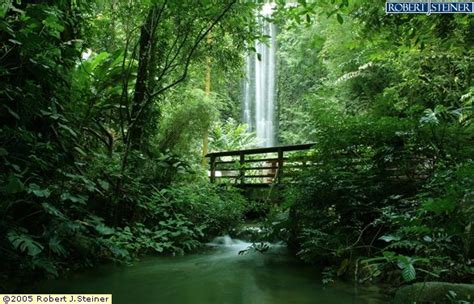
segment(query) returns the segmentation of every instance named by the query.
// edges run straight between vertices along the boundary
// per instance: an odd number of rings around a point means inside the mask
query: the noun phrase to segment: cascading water
[[[339,282],[333,286],[321,286],[322,278],[315,269],[300,263],[286,250],[286,246],[266,243],[263,247],[255,245],[250,249],[251,243],[226,236],[222,236],[214,239],[206,248],[199,252],[182,256],[145,258],[130,267],[117,267],[108,265],[83,273],[76,273],[72,276],[65,278],[40,282],[33,286],[24,286],[25,293],[59,294],[76,293],[113,294],[113,303],[118,304],[138,303],[147,304],[161,303],[176,304],[240,303],[276,304],[297,303],[305,304],[322,303],[332,304],[347,303],[355,304],[370,303],[374,304],[390,302],[382,293],[374,292],[374,285],[365,293],[361,285],[355,290],[352,284]]]
[[[257,41],[255,45],[256,52],[249,53],[246,58],[246,77],[244,85],[243,104],[243,122],[249,126],[249,130],[256,133],[257,145],[264,147],[275,146],[275,106],[276,84],[276,26],[260,17],[257,20],[262,28],[263,35],[269,36],[268,44]],[[267,17],[271,15],[274,5],[271,3],[266,3],[261,11],[261,15]]]

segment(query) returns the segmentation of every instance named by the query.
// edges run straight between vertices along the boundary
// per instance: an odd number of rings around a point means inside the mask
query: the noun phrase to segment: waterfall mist
[[[256,52],[249,53],[246,57],[246,78],[244,83],[243,102],[243,122],[249,126],[249,130],[255,132],[258,146],[267,147],[275,145],[275,135],[276,125],[275,118],[276,72],[276,26],[268,22],[262,18],[258,18],[258,22],[262,28],[263,35],[270,37],[267,43],[255,42],[255,46]],[[270,4],[266,4],[260,14],[270,16],[273,6]]]

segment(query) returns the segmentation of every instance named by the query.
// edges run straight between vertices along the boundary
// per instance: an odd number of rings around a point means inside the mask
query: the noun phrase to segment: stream
[[[232,239],[226,236],[217,238],[206,246],[206,250],[199,253],[176,257],[156,257],[143,259],[132,266],[104,266],[61,279],[44,281],[34,288],[36,293],[113,293],[113,304],[135,303],[142,304],[168,303],[192,304],[209,303],[270,303],[274,304],[307,303],[387,303],[389,299],[376,289],[355,289],[352,284],[338,283],[330,287],[322,286],[321,275],[311,268],[302,264],[289,255],[284,245],[271,245],[269,250],[264,253],[255,252],[239,255],[239,251],[247,249],[251,244],[246,242]]]

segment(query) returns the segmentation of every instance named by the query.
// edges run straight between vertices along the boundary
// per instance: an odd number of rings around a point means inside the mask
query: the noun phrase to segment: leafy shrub
[[[471,228],[474,215],[474,165],[472,160],[459,165],[453,169],[441,169],[437,171],[417,196],[404,204],[397,206],[386,206],[383,210],[380,220],[390,226],[390,232],[379,238],[387,243],[381,251],[382,257],[368,259],[364,261],[367,267],[374,269],[401,269],[402,276],[405,281],[421,279],[425,276],[450,281],[469,280],[474,274],[472,262],[474,234]],[[400,260],[406,261],[407,267],[401,267]]]
[[[107,239],[107,244],[116,259],[130,258],[142,254],[156,252],[160,253],[164,252],[176,254],[182,254],[190,251],[200,246],[201,242],[218,235],[227,233],[238,224],[242,218],[244,207],[244,199],[234,188],[224,189],[204,181],[200,183],[182,184],[175,184],[167,188],[154,190],[149,199],[139,204],[139,213],[146,214],[139,223],[135,223],[130,227],[117,228],[111,237]]]
[[[472,272],[472,233],[471,228],[473,216],[473,171],[472,162],[468,157],[471,146],[467,144],[456,151],[437,141],[439,128],[432,129],[418,126],[409,120],[399,120],[395,118],[385,118],[369,121],[359,118],[337,126],[320,135],[313,162],[317,165],[302,174],[293,188],[287,191],[286,200],[290,208],[289,226],[291,234],[290,242],[298,251],[298,255],[306,262],[333,266],[336,274],[341,275],[349,269],[351,263],[359,267],[357,257],[365,257],[358,272],[361,282],[375,278],[396,281],[398,277],[405,281],[419,280],[426,276],[442,278],[446,280],[466,280]],[[445,127],[442,132],[457,134],[455,138],[462,141],[468,138],[459,135],[458,129]],[[434,149],[428,142],[439,144],[444,149]]]
[[[231,118],[224,122],[216,122],[212,127],[210,134],[210,151],[215,152],[219,151],[234,150],[244,149],[249,148],[255,145],[255,134],[247,132],[248,130],[248,126],[244,124],[240,124]]]
[[[239,191],[231,187],[225,188],[222,186],[211,184],[204,180],[201,182],[197,182],[182,184],[176,184],[172,187],[156,191],[152,196],[151,202],[156,202],[156,206],[168,206],[169,210],[166,213],[159,210],[151,212],[157,217],[163,216],[163,214],[181,214],[188,219],[195,225],[200,225],[200,229],[207,238],[228,232],[233,228],[240,224],[243,214],[245,202]]]

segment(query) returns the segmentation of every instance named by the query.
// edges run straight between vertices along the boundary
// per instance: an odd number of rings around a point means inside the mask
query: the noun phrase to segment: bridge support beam
[[[307,154],[298,154],[298,152],[311,149],[316,144],[305,144],[270,147],[210,153],[205,156],[210,158],[210,180],[213,184],[219,180],[226,180],[232,183],[243,187],[248,186],[267,186],[274,183],[282,183],[282,179],[296,173],[299,169],[303,168],[308,160]]]

